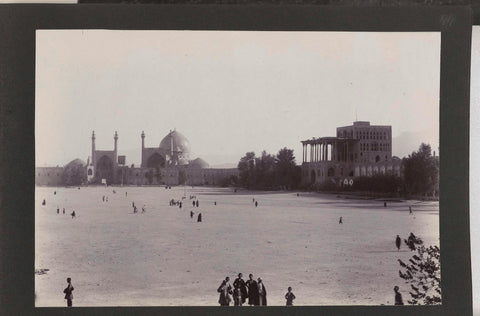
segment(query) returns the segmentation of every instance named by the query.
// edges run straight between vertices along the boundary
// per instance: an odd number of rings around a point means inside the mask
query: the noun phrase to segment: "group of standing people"
[[[233,297],[234,306],[241,306],[248,300],[248,305],[253,306],[267,306],[267,293],[266,288],[261,278],[254,281],[253,274],[249,274],[249,278],[246,282],[242,279],[243,275],[239,273],[233,284],[233,288],[230,282],[230,278],[227,276],[216,291],[220,293],[218,302],[222,306],[229,306],[232,300],[231,294]]]
[[[424,243],[423,242],[420,238],[417,237],[411,232],[408,238],[409,239],[404,239],[405,244],[409,247],[409,249],[413,251],[416,250],[416,245],[420,245]],[[401,246],[401,239],[399,235],[397,235],[395,242],[396,243],[397,251],[399,251]]]

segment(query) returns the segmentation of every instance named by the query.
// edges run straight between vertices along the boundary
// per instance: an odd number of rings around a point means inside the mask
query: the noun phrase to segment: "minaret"
[[[173,164],[173,131],[170,131],[170,139],[171,151],[170,153],[171,161]]]
[[[116,156],[117,153],[117,146],[118,136],[117,131],[115,131],[114,138],[114,152]]]
[[[142,141],[142,145],[141,158],[141,167],[144,167],[144,144],[145,134],[143,130],[141,136]]]
[[[91,164],[94,165],[95,163],[95,134],[93,130],[92,132],[92,138],[91,136],[92,142],[92,147]]]

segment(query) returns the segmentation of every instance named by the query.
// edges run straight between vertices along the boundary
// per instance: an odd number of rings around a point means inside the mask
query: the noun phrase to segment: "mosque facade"
[[[118,155],[118,143],[119,135],[115,131],[113,150],[96,149],[96,134],[92,131],[91,142],[91,154],[86,163],[78,159],[71,162],[64,167],[42,167],[36,168],[36,185],[68,185],[67,180],[73,178],[72,174],[78,174],[80,168],[84,173],[84,184],[132,185],[177,185],[181,184],[190,185],[227,185],[231,176],[238,176],[238,168],[225,168],[221,169],[211,168],[207,162],[200,158],[191,159],[191,152],[189,140],[178,131],[174,130],[168,133],[161,141],[158,147],[145,147],[145,132],[141,132],[141,162],[140,167],[128,166],[126,162],[126,156]]]
[[[331,182],[339,186],[352,185],[355,177],[365,176],[369,177],[378,174],[388,174],[402,176],[402,164],[401,159],[392,155],[392,126],[372,125],[367,121],[355,121],[352,125],[337,128],[335,137],[324,137],[308,139],[301,142],[303,146],[302,161],[302,184],[307,185],[313,185]]]

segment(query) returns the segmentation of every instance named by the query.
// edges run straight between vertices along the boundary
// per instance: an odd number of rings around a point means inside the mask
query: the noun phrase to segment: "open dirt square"
[[[74,289],[73,306],[218,306],[218,287],[225,276],[230,276],[231,283],[241,271],[246,281],[249,273],[262,278],[267,291],[268,305],[285,305],[284,296],[289,285],[297,297],[293,305],[393,305],[394,299],[393,287],[398,284],[405,300],[409,297],[408,288],[398,274],[399,266],[397,259],[408,260],[413,255],[404,244],[398,253],[395,244],[396,235],[406,239],[411,232],[423,239],[426,245],[439,245],[439,202],[391,201],[384,207],[383,201],[357,199],[325,194],[286,192],[249,192],[240,190],[235,193],[231,188],[177,187],[168,190],[163,187],[94,187],[68,188],[36,187],[35,240],[35,270],[48,269],[45,273],[35,273],[36,306],[66,306],[63,291],[67,284],[65,279],[71,276]],[[168,205],[171,199],[180,200],[184,197],[182,208]],[[191,195],[196,195],[200,207],[192,207]],[[202,212],[203,222],[197,222],[197,214]],[[138,208],[138,213],[133,214],[132,201]],[[413,206],[413,215],[409,215],[408,205]],[[73,210],[76,214],[75,220],[69,215]],[[255,207],[253,199],[260,203]],[[190,218],[190,210],[196,213]],[[141,213],[144,205],[147,212]],[[344,224],[339,224],[340,215]]]

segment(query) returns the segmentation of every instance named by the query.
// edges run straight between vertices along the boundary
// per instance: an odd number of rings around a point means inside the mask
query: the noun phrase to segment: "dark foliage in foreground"
[[[411,299],[407,302],[412,305],[434,305],[441,304],[441,285],[440,262],[440,251],[439,247],[435,246],[426,247],[422,245],[416,248],[417,253],[406,263],[399,259],[398,260],[402,270],[399,270],[399,276],[406,281],[406,283],[410,285],[412,291],[409,292]]]

